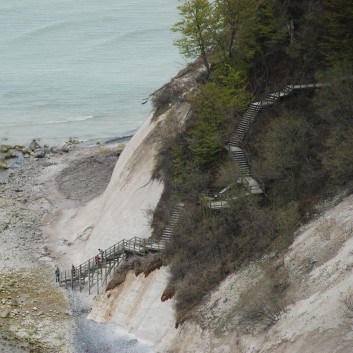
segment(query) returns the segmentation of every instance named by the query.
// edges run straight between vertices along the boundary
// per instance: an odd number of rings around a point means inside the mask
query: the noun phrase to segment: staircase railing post
[[[100,269],[101,275],[100,273],[101,277],[101,285],[103,288],[103,267],[102,265]]]
[[[80,293],[82,291],[81,282],[81,264],[79,267],[79,287]]]
[[[90,259],[88,262],[88,280],[89,294],[91,294],[90,291]]]
[[[99,271],[98,267],[96,272],[97,276],[96,274],[97,287],[97,296],[99,293]]]

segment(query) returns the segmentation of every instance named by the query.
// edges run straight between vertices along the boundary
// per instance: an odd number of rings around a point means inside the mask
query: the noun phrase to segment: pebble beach
[[[74,334],[76,330],[75,318],[67,297],[67,293],[55,283],[54,268],[60,265],[60,259],[56,254],[55,243],[44,237],[42,230],[46,217],[56,209],[86,202],[102,193],[108,184],[115,165],[123,147],[124,143],[99,144],[88,147],[81,145],[71,138],[66,144],[67,148],[53,149],[41,147],[45,153],[40,158],[32,151],[28,153],[28,157],[24,157],[29,145],[24,152],[14,146],[1,154],[15,153],[16,157],[2,160],[8,162],[8,168],[0,170],[0,242],[1,246],[0,257],[0,352],[76,352]],[[57,244],[61,243],[58,235]]]

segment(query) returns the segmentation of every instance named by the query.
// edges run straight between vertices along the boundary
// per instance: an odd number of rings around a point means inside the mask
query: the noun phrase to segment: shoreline
[[[109,137],[95,137],[87,139],[83,139],[77,136],[70,136],[67,138],[50,144],[51,147],[55,147],[60,146],[71,140],[77,140],[80,145],[87,146],[93,146],[97,144],[95,143],[102,144],[106,144],[122,142],[131,139],[138,129],[127,131],[118,135]],[[21,145],[25,146],[30,144],[33,139],[37,141],[41,144],[46,145],[48,144],[45,139],[45,137],[33,137],[33,138],[25,141],[21,141],[17,140],[15,141],[10,140],[10,141],[6,138],[0,138],[0,145]]]
[[[81,149],[92,148],[99,146],[102,148],[105,146],[110,147],[115,144],[122,144],[121,146],[125,145],[133,136],[133,133],[119,137],[104,139],[99,139],[99,138],[82,141],[75,137],[71,137],[59,146],[40,145],[37,140],[34,139],[28,146],[21,144],[8,144],[0,143],[0,185],[6,181],[8,177],[12,172],[21,168],[22,166],[27,164],[26,159],[32,157],[36,159],[42,158],[46,155],[50,157],[54,152],[55,154],[62,153],[67,153],[71,151],[73,147]],[[31,149],[32,142],[36,142],[39,148],[37,151]],[[41,149],[39,156],[35,154]],[[1,150],[7,146],[8,150]]]
[[[118,138],[107,142],[92,145],[75,144],[70,151],[56,153],[48,152],[41,158],[17,158],[14,166],[0,173],[7,178],[0,178],[0,275],[0,326],[2,330],[0,337],[0,352],[12,345],[11,351],[20,353],[28,351],[21,347],[31,347],[39,352],[72,352],[73,337],[68,340],[64,338],[73,331],[74,319],[70,310],[63,303],[51,303],[51,297],[67,298],[67,293],[55,285],[54,266],[60,264],[59,248],[61,241],[59,234],[55,242],[47,238],[43,229],[48,215],[53,215],[56,209],[79,206],[102,194],[107,186],[119,155],[122,149],[121,144],[129,139]],[[51,290],[40,303],[34,302],[42,289],[42,282]],[[23,280],[22,274],[26,274],[27,279],[35,278],[36,285],[29,288],[30,284]],[[56,333],[57,322],[63,322],[61,333]],[[67,343],[67,350],[62,350],[63,340]]]

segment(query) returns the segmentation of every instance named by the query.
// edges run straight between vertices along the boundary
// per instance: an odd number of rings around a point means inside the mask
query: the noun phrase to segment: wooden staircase
[[[104,256],[97,261],[95,256],[76,267],[75,272],[69,271],[62,271],[60,274],[60,284],[66,288],[77,289],[81,291],[87,284],[89,293],[91,295],[91,289],[96,285],[97,295],[101,287],[107,284],[108,279],[113,270],[117,268],[127,257],[132,255],[145,256],[151,253],[161,252],[165,247],[167,243],[170,239],[175,226],[179,222],[180,213],[185,204],[182,203],[177,204],[172,213],[171,220],[168,226],[164,229],[160,238],[156,240],[152,239],[146,239],[137,237],[127,240],[123,240],[115,244],[104,251]]]
[[[290,95],[296,90],[321,87],[327,86],[327,84],[322,84],[317,84],[291,85],[287,85],[279,91],[269,94],[264,100],[251,103],[240,120],[226,147],[232,158],[239,167],[241,176],[238,180],[238,183],[245,185],[251,194],[263,194],[265,189],[264,184],[254,173],[250,168],[243,147],[243,141],[252,123],[262,108],[273,105],[276,102],[282,98]]]
[[[150,253],[162,251],[172,236],[174,229],[180,218],[180,214],[184,204],[180,203],[174,208],[169,225],[164,229],[160,238],[156,240],[135,237],[129,240],[122,240],[104,251],[104,257],[97,262],[95,258],[91,258],[77,267],[75,273],[68,271],[64,271],[60,273],[60,284],[68,288],[82,290],[87,284],[89,293],[95,285],[99,294],[99,288],[106,284],[109,276],[120,264],[124,260],[131,255],[145,256]],[[243,146],[243,141],[252,123],[262,108],[273,105],[278,100],[289,95],[296,90],[321,87],[327,86],[327,84],[308,84],[304,85],[288,85],[279,91],[270,94],[262,101],[251,103],[240,120],[226,147],[229,151],[232,158],[238,165],[241,173],[238,183],[245,185],[251,194],[263,194],[265,189],[263,184],[250,168],[246,158]],[[209,197],[208,207],[216,210],[230,207],[230,200],[220,200],[220,198],[229,188],[229,186]]]
[[[162,248],[164,248],[170,239],[173,233],[173,231],[179,220],[181,211],[184,206],[184,203],[179,203],[174,207],[169,224],[163,231],[161,236],[159,240],[160,245],[161,243]]]

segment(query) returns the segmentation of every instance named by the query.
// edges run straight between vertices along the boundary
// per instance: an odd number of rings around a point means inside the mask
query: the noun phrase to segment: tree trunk
[[[210,67],[207,57],[206,53],[203,47],[201,50],[201,54],[203,61],[204,64],[206,68],[207,74],[207,76],[209,76],[211,71],[210,68]]]
[[[235,29],[232,29],[231,34],[229,46],[229,53],[228,51],[229,58],[232,58],[233,57],[232,53],[232,49],[235,38],[236,33]]]

